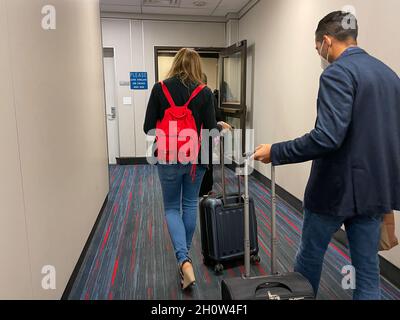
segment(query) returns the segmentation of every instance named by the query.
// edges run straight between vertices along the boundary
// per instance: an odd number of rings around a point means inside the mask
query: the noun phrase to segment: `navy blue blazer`
[[[314,160],[311,173],[305,194],[304,208],[315,213],[347,217],[359,215],[377,215],[400,209],[400,80],[397,74],[387,66],[358,47],[347,48],[341,56],[325,70],[320,79],[320,87],[317,106],[318,114],[315,129],[301,138],[273,145],[271,152],[272,161],[275,166]]]

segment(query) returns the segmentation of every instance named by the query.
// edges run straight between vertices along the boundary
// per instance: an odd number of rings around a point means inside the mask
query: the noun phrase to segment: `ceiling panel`
[[[184,15],[213,16],[223,17],[230,13],[238,13],[250,0],[101,0],[101,10],[111,12],[119,12],[136,13],[153,14]]]
[[[123,5],[116,5],[102,4],[101,7],[101,11],[106,12],[115,12],[134,13],[142,13],[141,6]]]
[[[142,4],[145,8],[147,6],[158,7],[179,7],[180,5],[181,0],[143,0],[142,3]]]
[[[142,0],[100,0],[101,8],[102,11],[115,12],[140,13],[141,13],[141,10]]]
[[[154,14],[159,14],[182,15],[189,15],[210,16],[215,10],[219,4],[221,0],[180,0],[172,2],[171,6],[166,6],[160,7],[155,4],[149,5],[143,5],[142,9],[143,13]],[[176,2],[179,5],[176,8]],[[168,0],[165,2],[169,2]]]
[[[213,10],[218,6],[221,1],[219,0],[181,0],[180,5],[180,7],[185,8],[206,8],[213,9]]]
[[[242,0],[223,0],[213,13],[213,16],[224,16],[230,13],[239,13],[243,7],[244,8],[249,2],[249,0],[244,1]]]
[[[206,16],[210,16],[214,10],[215,9],[205,8],[180,8],[160,7],[142,7],[142,13],[147,14],[157,14],[178,15],[191,15]]]
[[[118,5],[124,5],[141,6],[142,4],[142,0],[100,0],[100,3],[108,4],[113,5],[111,4]]]

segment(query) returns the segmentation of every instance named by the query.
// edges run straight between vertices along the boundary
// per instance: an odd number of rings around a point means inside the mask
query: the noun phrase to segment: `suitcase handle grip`
[[[221,179],[223,198],[224,202],[226,202],[227,194],[226,195],[225,175],[225,137],[222,132],[220,136],[220,143],[221,171]],[[240,175],[237,175],[238,181],[238,194],[241,195],[241,180]]]
[[[281,287],[286,289],[291,292],[293,291],[285,284],[281,282],[266,282],[256,287],[255,292],[256,292],[262,289],[268,289],[272,288]]]

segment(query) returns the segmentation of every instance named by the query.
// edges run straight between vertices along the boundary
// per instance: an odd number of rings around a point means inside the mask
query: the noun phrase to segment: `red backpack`
[[[174,101],[169,91],[164,82],[161,82],[163,92],[170,106],[165,112],[164,118],[160,121],[158,121],[156,128],[156,135],[158,159],[160,162],[167,163],[193,163],[192,175],[195,174],[195,163],[199,154],[201,143],[201,138],[198,134],[196,122],[191,110],[188,107],[192,101],[205,87],[205,85],[199,85],[193,92],[191,96],[184,106],[176,106]]]

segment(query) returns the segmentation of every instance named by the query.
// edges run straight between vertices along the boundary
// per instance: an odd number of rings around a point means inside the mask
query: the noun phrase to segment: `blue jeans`
[[[330,216],[315,214],[305,209],[304,221],[302,235],[301,245],[296,257],[295,272],[299,272],[308,279],[313,287],[317,295],[321,275],[324,257],[332,237],[341,227],[344,223],[349,242],[352,264],[355,269],[356,275],[356,288],[353,293],[353,300],[381,300],[380,283],[380,273],[378,251],[380,240],[380,232],[383,215],[378,215],[375,217],[359,216],[348,219],[341,217]]]
[[[199,199],[199,192],[206,168],[198,165],[196,169],[196,176],[193,181],[191,174],[192,164],[184,165],[180,164],[170,165],[162,165],[158,164],[158,171],[163,194],[165,214],[169,232],[172,240],[178,262],[181,263],[188,259],[194,233],[196,228]]]

